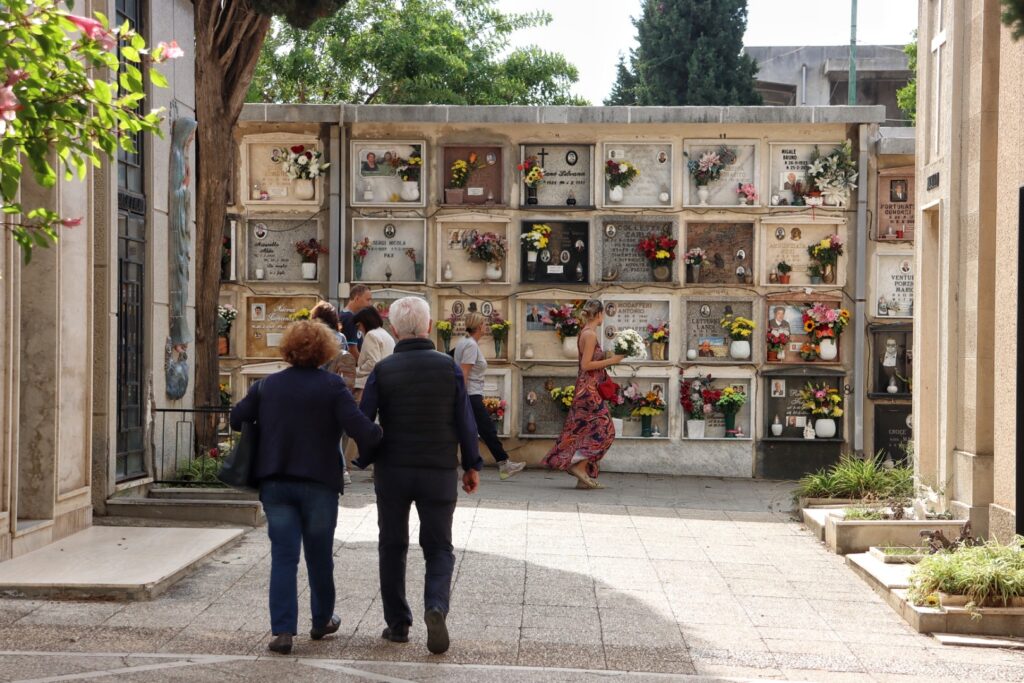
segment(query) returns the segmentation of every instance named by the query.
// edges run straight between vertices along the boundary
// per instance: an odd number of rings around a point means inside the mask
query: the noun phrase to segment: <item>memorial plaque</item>
[[[764,438],[768,440],[779,438],[802,439],[804,429],[809,420],[813,425],[814,418],[804,406],[799,394],[807,384],[824,385],[842,390],[843,386],[842,377],[830,376],[792,376],[768,374],[765,378]],[[776,437],[772,432],[771,426],[777,416],[783,427],[782,434]],[[837,419],[837,439],[843,436],[843,419]]]
[[[536,188],[537,204],[529,204],[527,188],[520,184],[520,205],[524,207],[553,208],[586,208],[593,205],[593,145],[582,144],[578,145],[564,144],[551,145],[531,144],[521,146],[521,161],[529,157],[536,157],[538,162],[545,172],[545,178]],[[522,176],[518,173],[518,182],[522,182]]]
[[[764,265],[762,283],[769,282],[768,274],[777,270],[778,264],[784,261],[792,268],[790,284],[780,286],[806,286],[810,284],[810,277],[808,271],[811,261],[807,250],[809,246],[833,234],[838,234],[845,239],[845,224],[829,223],[791,223],[770,221],[763,224],[766,260]],[[845,285],[845,255],[840,257],[836,269],[836,282],[826,286],[833,287]]]
[[[442,188],[451,186],[450,180],[452,164],[457,160],[468,161],[475,157],[475,167],[471,172],[464,188],[463,204],[505,204],[503,174],[504,168],[502,147],[490,145],[445,146],[443,153],[443,168]]]
[[[799,181],[806,189],[807,183],[806,172],[816,148],[819,154],[826,154],[840,144],[840,142],[824,142],[820,143],[774,143],[770,145],[771,153],[770,171],[771,193],[769,201],[772,205],[791,204],[793,200],[792,186]]]
[[[913,363],[913,334],[911,328],[899,326],[895,327],[886,326],[873,329],[871,338],[875,369],[874,394],[906,396],[911,395]]]
[[[550,394],[548,387],[563,387],[575,384],[575,376],[571,375],[554,376],[547,375],[543,376],[522,376],[521,404],[519,412],[519,435],[526,437],[557,437],[561,433],[568,411],[562,410]]]
[[[685,153],[683,168],[686,178],[686,186],[685,205],[698,205],[697,186],[693,177],[688,171],[687,163],[691,160],[698,161],[702,155],[708,152],[717,152],[724,145],[736,155],[736,161],[724,168],[718,180],[707,185],[709,191],[708,206],[736,206],[740,204],[739,200],[738,187],[744,184],[753,184],[758,194],[757,204],[766,204],[761,188],[757,187],[759,176],[756,150],[758,142],[745,140],[693,140],[684,142]]]
[[[303,200],[296,198],[294,190],[296,182],[289,178],[283,167],[292,147],[302,146],[305,150],[322,151],[318,139],[313,136],[293,136],[278,134],[247,136],[243,139],[243,167],[246,171],[242,180],[245,186],[241,188],[242,203],[272,206],[278,204],[298,205],[305,204],[317,204],[322,198],[322,181],[315,181],[315,194],[313,199]]]
[[[317,296],[250,296],[245,299],[246,351],[246,358],[280,358],[279,348],[284,330],[292,322],[288,317],[302,308],[311,309],[317,302]]]
[[[839,363],[842,356],[842,340],[837,338],[838,358],[833,361],[822,361],[819,357],[809,361],[800,356],[803,345],[810,343],[810,335],[804,330],[803,311],[819,303],[836,308],[840,308],[840,300],[812,299],[798,301],[794,300],[770,300],[766,302],[765,329],[755,331],[755,335],[765,337],[768,330],[780,329],[789,334],[790,340],[775,362],[797,364],[812,362],[821,364],[828,363]]]
[[[531,230],[534,225],[543,224],[551,228],[548,246],[537,254],[536,261],[532,261],[521,241],[517,240],[521,251],[520,280],[522,284],[542,283],[585,285],[589,283],[589,256],[590,250],[589,223],[585,221],[569,221],[531,220],[522,222],[522,235]]]
[[[457,297],[442,297],[439,301],[440,313],[439,320],[449,320],[453,322],[453,327],[451,341],[451,349],[465,334],[465,317],[471,313],[479,313],[490,319],[496,315],[505,318],[508,314],[508,300],[504,298],[492,299],[480,299],[461,296]],[[508,341],[504,341],[502,352],[498,354],[489,326],[479,341],[479,346],[487,360],[508,360]],[[443,348],[443,344],[439,337],[436,342],[439,348]],[[513,330],[509,330],[511,338]]]
[[[296,242],[319,237],[319,222],[316,218],[298,219],[282,219],[255,218],[247,220],[246,228],[247,257],[246,278],[251,281],[285,282],[302,281],[301,263],[302,258],[295,249]],[[318,265],[326,264],[326,256],[318,259]]]
[[[752,440],[754,432],[752,418],[754,414],[754,407],[751,398],[751,380],[744,378],[721,378],[712,376],[711,386],[718,390],[731,387],[745,394],[748,398],[746,402],[736,414],[736,428],[741,434],[735,437],[726,437],[725,418],[724,414],[717,410],[704,420],[705,439],[726,438],[741,440]],[[684,412],[683,417],[683,438],[691,439],[685,432],[685,423],[688,417]],[[691,381],[698,377],[693,374],[685,374],[682,379]],[[702,379],[707,379],[705,374]]]
[[[654,325],[670,323],[671,311],[671,302],[667,299],[660,300],[654,299],[644,300],[604,297],[605,308],[604,317],[600,331],[602,347],[608,355],[613,353],[613,342],[616,334],[625,329],[633,329],[646,339],[649,324]],[[647,362],[653,361],[649,342],[647,348]]]
[[[753,303],[749,301],[690,300],[686,302],[686,331],[684,354],[688,359],[691,350],[697,355],[693,361],[702,363],[716,361],[733,363],[728,353],[730,340],[721,325],[721,319],[730,313],[753,320]]]
[[[905,460],[907,456],[906,450],[908,443],[912,443],[912,406],[907,403],[897,405],[874,405],[874,453],[881,451],[892,460],[897,461]]]
[[[900,253],[877,253],[876,258],[874,315],[878,317],[905,318],[913,318],[914,298],[914,252],[902,252]]]
[[[564,305],[572,305],[573,301],[566,299],[559,300],[551,299],[524,300],[520,298],[518,302],[518,314],[512,321],[513,333],[518,324],[520,329],[518,359],[523,360],[578,360],[575,354],[570,358],[564,353],[562,342],[555,330],[554,324],[550,319],[550,311]]]
[[[437,222],[437,240],[438,266],[437,279],[438,283],[480,283],[486,280],[487,263],[471,259],[465,247],[472,243],[475,234],[493,233],[508,240],[510,229],[508,220],[497,221],[475,220],[446,220]],[[500,265],[503,275],[498,279],[491,282],[509,283],[508,257]]]
[[[408,219],[404,218],[382,219],[354,218],[352,228],[352,282],[419,284],[425,283],[425,237],[426,221],[422,219]],[[356,245],[364,242],[369,239],[368,252],[361,262],[355,257]]]
[[[603,144],[603,154],[600,166],[597,170],[603,190],[603,206],[647,207],[651,208],[671,206],[673,202],[673,161],[672,144],[668,142],[659,142],[645,143],[611,142]],[[606,181],[605,166],[608,160],[627,161],[635,165],[639,172],[630,185],[623,190],[623,199],[619,202],[612,201],[609,187]]]
[[[753,223],[686,223],[686,251],[699,247],[706,252],[707,259],[700,267],[699,284],[752,284],[754,274]],[[684,265],[687,271],[687,282],[694,282],[692,270]],[[685,251],[681,251],[678,258],[682,259]]]
[[[624,217],[605,217],[600,220],[598,233],[596,237],[599,245],[599,272],[603,282],[628,282],[643,283],[654,282],[651,264],[638,249],[638,244],[649,236],[667,234],[673,238],[678,239],[676,223],[671,220]],[[678,261],[680,254],[678,246],[676,252]]]
[[[350,202],[352,206],[425,206],[425,187],[424,179],[428,162],[425,153],[426,147],[424,141],[358,140],[351,143],[350,162]],[[410,160],[418,157],[422,163],[411,165],[420,169],[407,181],[403,180],[402,175]]]
[[[395,333],[388,320],[389,309],[391,304],[401,298],[412,296],[418,297],[426,300],[422,293],[406,291],[397,289],[386,288],[372,290],[372,304],[379,313],[384,321],[384,326],[387,331],[397,338]]]
[[[878,174],[877,205],[877,225],[876,240],[889,242],[914,241],[915,201],[915,167],[903,168],[882,170]]]

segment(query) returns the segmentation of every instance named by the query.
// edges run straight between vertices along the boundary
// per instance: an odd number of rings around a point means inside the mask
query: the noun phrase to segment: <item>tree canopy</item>
[[[510,35],[519,30],[547,25],[551,19],[546,12],[506,14],[495,7],[495,0],[351,0],[340,12],[317,21],[304,31],[275,20],[266,39],[247,97],[249,101],[265,102],[423,104],[586,104],[570,92],[578,77],[577,69],[560,54],[533,46],[509,50]]]
[[[610,94],[604,101],[605,106],[624,106],[637,104],[636,90],[637,86],[637,79],[632,70],[631,65],[626,62],[625,56],[620,54],[616,67],[616,79]]]
[[[908,69],[914,73],[914,74],[905,86],[899,89],[896,94],[897,100],[897,104],[903,113],[910,119],[911,123],[916,123],[917,87],[917,50],[918,46],[917,33],[915,29],[912,43],[907,44],[904,48],[904,52],[908,58]]]

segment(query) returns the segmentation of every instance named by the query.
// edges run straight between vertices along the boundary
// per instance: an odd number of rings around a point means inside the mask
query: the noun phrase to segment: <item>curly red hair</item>
[[[301,367],[319,367],[335,357],[340,352],[340,343],[335,334],[326,326],[318,321],[301,320],[290,324],[285,331],[280,348],[281,357],[292,366]]]

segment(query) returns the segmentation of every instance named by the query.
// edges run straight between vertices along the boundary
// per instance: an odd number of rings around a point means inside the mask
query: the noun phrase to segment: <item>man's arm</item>
[[[456,426],[459,438],[462,463],[463,470],[482,470],[483,462],[479,454],[478,431],[475,419],[469,399],[461,369],[453,362],[452,366],[456,377],[455,415],[456,419]]]
[[[378,411],[378,392],[375,379],[376,375],[375,371],[368,376],[363,392],[359,407],[359,409],[366,418],[371,421],[376,419]],[[364,469],[376,461],[377,448],[360,448],[358,458],[351,463],[360,469]]]

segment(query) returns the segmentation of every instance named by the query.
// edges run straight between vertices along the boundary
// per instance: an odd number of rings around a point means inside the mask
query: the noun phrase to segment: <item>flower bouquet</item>
[[[666,233],[659,235],[652,234],[638,242],[637,248],[644,256],[652,266],[655,281],[667,281],[671,276],[672,263],[676,258],[675,250],[679,242]]]
[[[301,256],[303,263],[315,263],[319,255],[328,254],[328,247],[324,244],[315,238],[311,238],[308,240],[301,240],[295,243],[296,252]]]
[[[423,159],[418,153],[415,153],[407,159],[396,157],[393,163],[395,166],[397,174],[403,182],[418,182],[421,178]]]
[[[217,327],[218,335],[225,336],[229,334],[234,322],[237,318],[238,313],[236,308],[230,304],[225,304],[217,306],[217,316],[218,314]]]
[[[633,408],[630,415],[641,418],[641,436],[647,438],[653,436],[652,423],[652,418],[663,413],[666,407],[665,402],[660,393],[652,390],[646,393],[636,392],[635,396],[632,400]]]
[[[835,282],[835,270],[839,258],[844,252],[842,239],[837,233],[807,247],[808,254],[814,263],[818,265],[824,282],[830,284]]]
[[[412,262],[414,269],[414,280],[418,282],[423,282],[423,264],[418,261],[418,257],[415,248],[410,247],[405,250],[405,254]]]
[[[292,322],[310,319],[311,313],[308,308],[303,307],[296,310],[288,315],[288,320],[292,321]]]
[[[478,260],[487,263],[501,263],[506,257],[508,244],[505,237],[492,232],[481,233],[473,231],[463,247],[472,260]]]
[[[455,320],[455,316],[453,315],[446,320],[441,320],[435,323],[435,327],[442,341],[445,353],[448,353],[450,349],[450,343],[453,332]]]
[[[628,360],[637,361],[644,361],[647,357],[646,346],[643,337],[635,330],[630,329],[620,330],[616,336],[613,343],[613,353],[625,356]]]
[[[500,423],[503,419],[505,415],[507,405],[506,401],[498,397],[483,397],[482,402],[490,417],[495,422]]]
[[[687,163],[687,170],[693,178],[698,190],[698,196],[701,206],[706,206],[709,195],[707,185],[719,179],[723,170],[728,166],[735,162],[736,158],[735,152],[723,144],[715,151],[704,152],[698,159],[690,159]]]
[[[692,275],[692,283],[698,283],[700,278],[700,272],[702,265],[707,259],[707,255],[706,251],[698,247],[693,247],[686,252],[684,256],[684,262]]]
[[[553,325],[558,336],[563,342],[566,338],[578,336],[581,328],[580,322],[577,316],[577,309],[573,306],[563,305],[556,308],[548,309],[548,315],[541,319],[544,324]]]
[[[572,406],[575,395],[575,385],[568,385],[564,387],[555,387],[550,390],[550,395],[556,402],[563,412],[568,412]]]
[[[647,327],[647,340],[651,347],[652,359],[658,361],[666,360],[665,354],[669,339],[669,324],[663,321],[662,323],[654,324],[649,323]]]
[[[804,361],[813,361],[817,359],[819,355],[819,349],[818,345],[807,342],[802,344],[799,354]]]
[[[503,319],[496,310],[492,315],[489,326],[492,338],[494,342],[496,357],[503,357],[503,349],[504,345],[507,340],[510,328],[510,322]]]
[[[686,432],[688,438],[704,438],[705,428],[705,420],[714,413],[715,405],[721,397],[721,391],[712,387],[713,377],[709,375],[692,379],[681,379],[680,402],[687,416]]]
[[[739,197],[739,201],[740,205],[753,205],[757,202],[758,196],[755,187],[752,183],[739,183],[737,189],[737,193]]]
[[[746,394],[741,387],[728,386],[721,390],[721,394],[718,400],[715,404],[715,408],[723,414],[725,420],[726,438],[735,438],[737,433],[735,422],[736,416],[739,411],[746,402],[747,398]]]
[[[816,147],[813,153],[807,171],[807,176],[811,192],[817,192],[825,196],[826,203],[836,206],[845,205],[849,198],[849,192],[857,187],[855,183],[858,177],[856,162],[852,159],[852,143],[848,140],[822,157]]]
[[[850,320],[850,312],[843,308],[832,308],[820,303],[818,303],[811,307],[804,309],[803,316],[804,330],[816,344],[818,348],[818,354],[824,361],[834,360],[838,355],[837,341]]]
[[[823,384],[808,383],[800,392],[801,405],[817,418],[814,427],[815,435],[819,438],[833,438],[837,431],[835,419],[843,416],[844,412],[842,408],[843,396],[839,389]]]
[[[309,180],[316,179],[329,167],[331,163],[321,163],[322,153],[317,150],[308,150],[302,145],[297,145],[290,148],[287,157],[282,163],[282,169],[290,180]]]
[[[728,314],[721,319],[720,324],[730,338],[732,343],[730,344],[729,353],[732,358],[738,360],[744,360],[749,358],[751,354],[750,340],[756,327],[755,322],[745,317]]]
[[[766,335],[767,353],[769,361],[778,361],[784,359],[785,349],[791,338],[790,334],[781,328],[770,328]]]
[[[368,255],[370,246],[370,241],[369,237],[363,237],[362,239],[354,243],[352,248],[354,272],[354,279],[358,281],[362,279],[362,268],[364,259]]]
[[[548,246],[551,233],[551,227],[545,224],[534,224],[530,229],[521,235],[521,243],[527,252],[527,277],[529,281],[535,279],[536,268],[536,264],[539,252]]]

